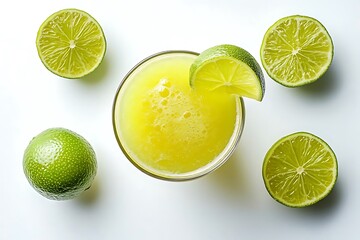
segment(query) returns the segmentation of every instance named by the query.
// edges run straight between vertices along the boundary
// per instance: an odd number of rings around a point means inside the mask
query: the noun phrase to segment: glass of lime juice
[[[153,55],[143,60],[130,70],[121,83],[116,93],[112,112],[114,133],[121,149],[130,162],[146,174],[160,179],[174,181],[181,181],[193,179],[203,176],[213,171],[223,164],[232,154],[240,138],[244,124],[244,104],[242,98],[232,95],[219,96],[210,92],[199,92],[191,88],[189,84],[189,69],[198,54],[190,51],[165,51]]]

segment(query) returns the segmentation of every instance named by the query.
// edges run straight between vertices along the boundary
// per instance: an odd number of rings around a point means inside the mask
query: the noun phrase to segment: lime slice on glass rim
[[[282,85],[289,87],[297,87],[311,83],[319,79],[328,69],[332,61],[334,52],[334,48],[332,40],[326,28],[317,20],[307,16],[293,15],[281,19],[274,23],[267,31],[264,36],[261,47],[260,54],[263,67],[271,78]]]
[[[190,86],[197,90],[201,90],[226,93],[236,95],[242,97],[246,97],[260,101],[263,99],[265,88],[264,77],[260,66],[252,55],[244,49],[234,45],[226,44],[215,46],[204,51],[196,58],[190,69]]]
[[[336,182],[338,174],[338,166],[336,157],[333,151],[327,143],[318,137],[310,133],[304,132],[297,132],[284,137],[277,141],[268,151],[263,162],[262,173],[265,186],[270,195],[277,201],[289,207],[303,207],[311,205],[326,197],[332,190]]]
[[[36,43],[38,54],[45,67],[55,74],[65,78],[80,78],[94,71],[102,61],[105,55],[106,49],[106,40],[102,28],[96,20],[86,12],[76,9],[65,9],[54,13],[45,20],[40,27],[37,34]]]

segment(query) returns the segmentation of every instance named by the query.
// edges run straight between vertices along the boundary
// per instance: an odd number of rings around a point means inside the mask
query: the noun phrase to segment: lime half
[[[267,153],[264,160],[262,172],[265,185],[270,195],[277,201],[287,206],[294,207],[302,207],[314,204],[329,194],[333,188],[337,179],[338,167],[336,157],[330,146],[318,137],[312,134],[304,132],[298,132],[282,138],[273,145]]]
[[[44,65],[55,74],[65,78],[80,78],[90,73],[96,69],[102,61],[104,57],[106,49],[106,42],[104,34],[101,27],[95,19],[86,12],[76,9],[64,9],[53,14],[45,20],[38,30],[36,44],[39,56]]]
[[[190,86],[196,89],[217,92],[224,92],[230,94],[234,94],[242,97],[246,97],[261,101],[263,98],[265,87],[263,74],[260,66],[252,55],[242,48],[232,45],[218,45],[202,52],[195,60],[190,69]]]
[[[280,84],[289,87],[296,87],[308,84],[313,82],[320,78],[327,70],[332,62],[334,49],[332,40],[328,32],[325,28],[317,19],[305,16],[296,15],[283,18],[274,23],[267,31],[264,36],[260,52],[261,60],[264,68],[270,77]]]

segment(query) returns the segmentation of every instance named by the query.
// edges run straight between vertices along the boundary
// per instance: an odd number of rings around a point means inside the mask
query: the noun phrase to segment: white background
[[[360,2],[356,0],[330,1],[309,1],[173,0],[90,1],[74,0],[50,1],[33,0],[29,1],[8,1],[0,7],[0,118],[0,239],[51,239],[58,240],[103,239],[293,239],[359,239],[358,223],[360,210],[359,168],[360,98],[359,92],[360,42]],[[164,50],[181,49],[199,52],[217,44],[230,43],[246,48],[258,61],[262,38],[267,28],[280,18],[294,14],[313,16],[324,24],[334,41],[335,55],[331,68],[318,82],[302,88],[290,89],[277,84],[266,75],[266,93],[262,103],[246,99],[246,122],[242,138],[234,155],[222,168],[207,176],[190,182],[174,183],[154,179],[137,170],[123,155],[115,140],[111,119],[112,100],[119,83],[130,68],[148,55]],[[324,139],[333,149],[338,157],[339,177],[333,192],[324,200],[313,206],[301,209],[288,208],[273,200],[264,187],[261,171],[264,156],[273,143],[283,136],[298,131],[309,131]],[[46,199],[33,190],[23,174],[22,159],[24,150],[33,136],[50,127],[65,127],[83,135],[94,147],[98,160],[98,173],[93,186],[78,199],[58,202]],[[105,60],[96,72],[80,80],[62,79],[49,72],[42,64],[37,55],[35,41],[38,28],[49,15],[63,8],[78,8],[86,11],[98,20],[106,35],[108,46]]]

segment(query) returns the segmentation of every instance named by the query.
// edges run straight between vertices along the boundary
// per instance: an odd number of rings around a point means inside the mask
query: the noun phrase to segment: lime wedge
[[[53,14],[44,21],[40,27],[37,35],[36,44],[39,56],[45,67],[55,74],[65,78],[80,78],[94,71],[102,61],[106,50],[106,42],[104,34],[101,27],[95,19],[87,13],[83,11],[75,9],[64,9]]]
[[[190,86],[195,89],[218,92],[224,92],[230,94],[234,94],[242,97],[246,97],[261,101],[263,98],[265,87],[263,74],[260,66],[252,55],[242,48],[232,45],[218,45],[202,52],[195,60],[190,69]]]
[[[289,87],[296,87],[308,84],[313,82],[320,78],[327,70],[332,62],[334,49],[332,40],[329,34],[323,25],[317,19],[305,16],[296,15],[283,18],[274,23],[267,31],[264,36],[260,52],[261,60],[264,68],[270,77],[280,84]]]
[[[273,145],[267,153],[264,160],[262,172],[265,185],[268,192],[275,200],[287,206],[294,207],[303,207],[311,205],[326,197],[330,193],[334,186],[337,179],[338,167],[336,157],[334,153],[328,144],[318,137],[312,134],[304,132],[297,132],[282,138]]]

